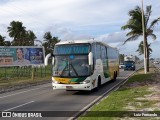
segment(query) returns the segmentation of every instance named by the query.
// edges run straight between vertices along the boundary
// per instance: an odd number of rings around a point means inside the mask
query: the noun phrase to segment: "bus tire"
[[[116,72],[114,72],[114,75],[112,81],[113,82],[117,81],[116,80],[116,76],[117,78]]]
[[[97,92],[100,88],[101,84],[101,77],[99,75],[97,82],[97,87],[95,89]]]

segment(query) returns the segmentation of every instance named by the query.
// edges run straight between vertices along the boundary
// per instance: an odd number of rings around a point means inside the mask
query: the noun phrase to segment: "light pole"
[[[142,22],[143,36],[143,41],[144,55],[144,72],[146,75],[147,71],[147,62],[146,49],[146,45],[145,34],[144,21],[144,17],[143,4],[143,0],[142,1]]]

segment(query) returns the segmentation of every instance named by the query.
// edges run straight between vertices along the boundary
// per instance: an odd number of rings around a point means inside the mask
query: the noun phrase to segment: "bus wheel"
[[[118,75],[117,71],[116,70],[116,79]]]
[[[116,80],[116,76],[117,78],[116,72],[114,72],[114,76],[112,80],[112,82],[115,82]]]
[[[101,84],[101,79],[102,78],[98,77],[97,86],[95,89],[97,92],[100,88]]]

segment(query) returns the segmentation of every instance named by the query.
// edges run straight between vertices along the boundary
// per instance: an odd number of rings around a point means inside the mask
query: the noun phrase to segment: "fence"
[[[47,76],[51,76],[52,74],[52,66],[50,65],[46,66],[48,67],[40,66],[26,66],[18,67],[20,66],[12,67],[0,67],[0,80],[7,80],[15,78],[17,79],[28,78],[34,79],[39,78],[45,78]]]

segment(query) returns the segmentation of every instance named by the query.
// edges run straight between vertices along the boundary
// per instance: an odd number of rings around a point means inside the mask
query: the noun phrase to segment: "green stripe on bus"
[[[82,77],[80,78],[73,78],[72,77],[71,82],[80,82],[84,81],[87,77]]]

